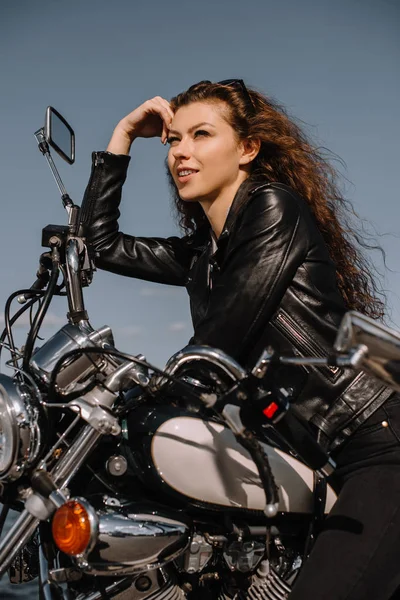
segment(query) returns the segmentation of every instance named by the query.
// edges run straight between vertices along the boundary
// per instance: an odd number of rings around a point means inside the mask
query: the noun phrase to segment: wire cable
[[[87,347],[72,350],[63,355],[56,363],[51,374],[49,385],[49,394],[50,396],[56,392],[56,379],[64,362],[71,357],[83,354],[100,354],[118,357],[139,365],[161,375],[170,381],[177,384],[185,392],[197,400],[201,399],[199,393],[195,392],[191,386],[178,378],[168,374],[161,369],[143,360],[129,354],[116,350],[98,347]]]
[[[52,269],[49,282],[43,298],[43,301],[40,308],[36,313],[33,324],[29,332],[25,346],[23,365],[23,370],[27,372],[29,371],[29,363],[33,350],[35,341],[40,328],[47,311],[56,289],[59,272],[59,258],[57,249],[53,249],[53,253],[57,252],[54,259],[53,257]]]
[[[22,315],[26,310],[30,309],[33,304],[36,303],[45,292],[37,290],[33,291],[29,289],[19,290],[10,295],[6,303],[4,316],[5,320],[5,327],[0,337],[0,358],[4,340],[8,336],[10,353],[16,353],[16,349],[14,343],[11,328],[14,324]],[[32,299],[24,306],[16,312],[11,319],[9,315],[11,304],[14,298],[28,292],[32,294],[33,292],[37,297]]]

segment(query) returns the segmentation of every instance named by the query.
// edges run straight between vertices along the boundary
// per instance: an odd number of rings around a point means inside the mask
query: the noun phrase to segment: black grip
[[[46,274],[35,280],[31,287],[32,290],[41,290],[45,288],[49,280],[49,274],[47,271]]]
[[[49,498],[50,494],[57,489],[49,474],[44,471],[36,471],[31,478],[31,483],[32,489],[38,493],[45,498]]]
[[[269,461],[268,457],[260,443],[251,431],[245,430],[238,438],[239,443],[248,451],[257,467],[266,497],[267,505],[276,505],[279,503],[278,488],[275,481]]]
[[[31,285],[30,289],[34,291],[40,291],[44,289],[47,285],[50,278],[50,274],[49,270],[52,266],[51,258],[48,253],[43,253],[40,258],[39,268],[36,274],[37,278],[35,282]],[[22,295],[25,301],[36,296],[36,294],[30,294],[28,292]]]
[[[47,281],[43,278],[39,279],[39,278],[34,282],[30,288],[32,291],[32,293],[27,292],[22,295],[22,298],[26,301],[32,298],[36,297],[36,295],[33,291],[39,291],[45,288],[48,282],[49,278],[48,276]],[[23,303],[23,300],[18,300],[22,303]]]

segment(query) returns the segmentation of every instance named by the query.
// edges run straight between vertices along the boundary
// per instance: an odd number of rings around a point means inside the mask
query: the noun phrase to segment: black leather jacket
[[[95,262],[98,267],[118,274],[171,285],[186,286],[189,294],[194,333],[191,343],[210,345],[222,349],[244,366],[251,367],[266,346],[272,346],[277,352],[310,356],[326,356],[331,349],[339,324],[346,309],[336,283],[335,268],[314,218],[306,202],[291,189],[281,183],[241,184],[213,253],[209,226],[199,229],[195,234],[180,238],[141,238],[120,233],[118,227],[119,205],[130,157],[113,155],[105,152],[94,152],[91,175],[82,206],[82,220],[87,238],[95,251]],[[293,407],[315,427],[320,442],[331,450],[336,448],[392,394],[391,390],[363,372],[333,367],[312,368],[280,366],[273,369],[273,383],[281,387],[292,387],[294,400]]]

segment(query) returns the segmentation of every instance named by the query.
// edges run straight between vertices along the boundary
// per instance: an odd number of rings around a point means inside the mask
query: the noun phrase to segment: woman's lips
[[[178,175],[178,181],[181,183],[186,183],[191,178],[195,175],[197,174],[197,172],[193,172],[187,175],[181,176]]]

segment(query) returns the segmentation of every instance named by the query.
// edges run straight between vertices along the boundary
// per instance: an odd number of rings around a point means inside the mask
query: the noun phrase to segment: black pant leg
[[[319,536],[308,560],[303,568],[290,596],[291,600],[389,600],[400,583],[400,465],[389,464],[362,468],[347,479],[336,503],[327,519],[323,532]]]

